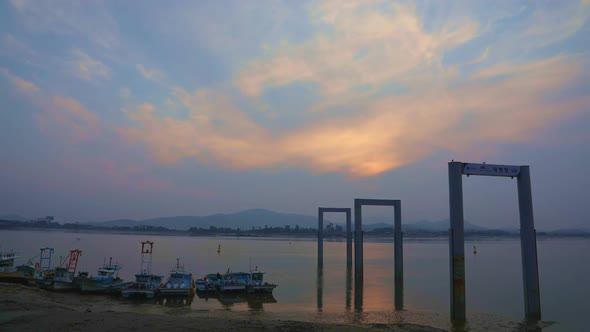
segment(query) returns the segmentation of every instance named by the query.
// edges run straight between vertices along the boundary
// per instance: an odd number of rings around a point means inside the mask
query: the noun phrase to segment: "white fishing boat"
[[[12,251],[8,252],[0,252],[0,282],[4,282],[25,283],[27,279],[24,279],[23,274],[14,267],[14,260],[20,256],[16,256],[16,253]]]
[[[170,275],[167,281],[157,290],[163,295],[172,295],[189,296],[195,294],[195,282],[193,279],[193,274],[184,270],[184,265],[180,265],[180,259],[176,258],[176,267],[170,271]]]
[[[155,275],[151,273],[152,262],[153,242],[147,241],[143,241],[141,249],[141,261],[140,272],[135,275],[136,280],[126,288],[122,289],[121,294],[124,298],[143,298],[150,299],[154,298],[162,282],[162,276]]]
[[[77,281],[80,287],[80,291],[83,293],[91,293],[114,294],[120,293],[122,289],[129,286],[133,282],[126,282],[118,277],[118,272],[122,267],[116,263],[112,264],[112,257],[110,257],[108,263],[104,262],[103,263],[102,267],[98,268],[97,274],[94,276],[78,277]]]

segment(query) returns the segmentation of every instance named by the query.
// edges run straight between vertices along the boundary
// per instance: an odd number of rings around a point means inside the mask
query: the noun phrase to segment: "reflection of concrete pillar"
[[[355,242],[354,249],[355,259],[354,257],[355,269],[355,291],[358,284],[363,284],[363,242],[362,219],[362,205],[360,199],[355,199],[354,203],[355,223],[355,232],[354,236]],[[356,293],[355,296],[356,299]]]
[[[451,227],[449,240],[450,254],[451,310],[451,319],[456,320],[466,320],[465,287],[465,273],[464,250],[464,231],[463,208],[462,182],[463,164],[460,162],[451,162],[448,164],[449,184],[449,193],[450,223]]]
[[[318,263],[317,272],[317,277],[316,281],[317,291],[316,295],[317,297],[317,306],[318,312],[322,312],[323,304],[323,265]]]
[[[317,253],[318,261],[318,266],[323,264],[323,213],[322,208],[318,208],[318,238],[317,242],[318,255]]]
[[[401,201],[397,200],[394,203],[394,256],[394,273],[395,277],[394,279],[395,295],[395,306],[397,310],[403,309],[403,253],[402,232]]]
[[[530,171],[529,166],[521,166],[519,175],[517,179],[520,220],[521,252],[522,258],[523,279],[525,310],[525,314],[527,318],[541,320],[540,294],[536,240],[536,235],[534,225],[532,198],[530,175]]]
[[[362,312],[363,308],[363,284],[362,282],[358,283],[355,277],[354,288],[354,310],[357,312]]]
[[[348,267],[352,268],[352,240],[351,213],[350,209],[347,209],[346,214],[346,236],[347,242],[346,246],[347,258],[347,269]]]
[[[347,264],[346,269],[346,293],[345,291],[346,297],[345,295],[346,303],[346,309],[350,311],[351,303],[352,283],[352,266],[351,264]]]

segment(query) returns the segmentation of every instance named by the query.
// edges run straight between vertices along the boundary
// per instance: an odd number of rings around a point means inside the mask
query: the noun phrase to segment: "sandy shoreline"
[[[188,317],[181,314],[170,315],[149,313],[121,312],[113,310],[117,300],[106,297],[90,297],[72,293],[58,293],[12,284],[0,284],[0,330],[5,331],[110,331],[129,330],[156,331],[173,329],[203,331],[300,331],[304,330],[341,331],[443,331],[432,327],[407,324],[381,324],[347,325],[287,320],[277,320],[261,318],[251,319],[245,318],[230,312],[212,315],[206,311],[194,312]]]

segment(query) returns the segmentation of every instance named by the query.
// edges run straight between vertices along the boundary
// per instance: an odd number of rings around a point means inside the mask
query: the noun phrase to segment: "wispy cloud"
[[[35,84],[10,73],[6,68],[0,68],[0,73],[10,81],[16,89],[23,93],[35,92],[39,91],[39,89]]]
[[[426,68],[435,71],[444,51],[465,43],[475,37],[478,27],[477,23],[466,18],[456,22],[449,22],[441,30],[434,32],[427,31],[412,5],[390,4],[385,11],[375,10],[371,3],[351,2],[345,4],[327,1],[319,4],[314,11],[319,21],[330,26],[330,33],[320,33],[310,40],[302,44],[283,44],[268,50],[269,54],[262,59],[249,62],[239,75],[236,83],[243,93],[250,96],[259,96],[266,87],[284,86],[294,82],[304,82],[319,84],[321,93],[328,97],[343,95],[351,92],[355,88],[364,86],[376,90],[384,84],[393,80],[400,80],[422,72]]]
[[[158,70],[154,69],[148,69],[142,64],[138,64],[137,63],[136,68],[141,75],[146,79],[158,82],[160,82],[163,80],[164,76],[162,72]]]
[[[36,124],[42,132],[51,137],[64,140],[72,144],[79,144],[95,138],[100,134],[101,126],[100,121],[96,115],[88,110],[76,100],[71,98],[58,97],[54,97],[50,102],[46,104],[44,109],[35,115]]]
[[[111,74],[111,69],[106,65],[100,61],[93,58],[79,49],[71,50],[72,59],[68,61],[70,69],[73,75],[79,78],[90,81],[96,79],[105,79],[110,78]]]

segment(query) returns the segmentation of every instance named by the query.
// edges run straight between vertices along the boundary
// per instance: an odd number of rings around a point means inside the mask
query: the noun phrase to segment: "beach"
[[[56,293],[20,285],[0,283],[0,330],[5,331],[115,331],[126,330],[157,331],[174,329],[179,330],[208,331],[300,331],[304,330],[325,331],[443,331],[432,327],[408,324],[370,324],[348,325],[290,320],[268,319],[259,316],[248,318],[230,311],[218,312],[179,310],[173,314],[151,313],[147,304],[145,312],[117,311],[121,300],[103,296],[91,296],[74,293]]]

